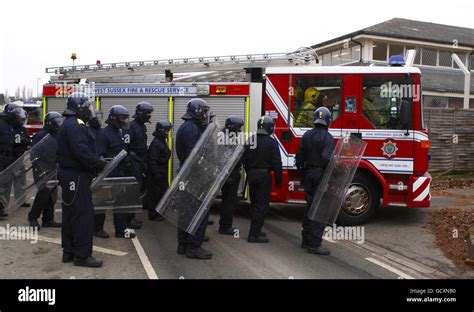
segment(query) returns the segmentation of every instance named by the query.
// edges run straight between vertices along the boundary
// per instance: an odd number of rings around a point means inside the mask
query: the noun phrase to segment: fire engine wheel
[[[336,222],[341,225],[355,225],[362,224],[368,221],[374,214],[380,201],[380,196],[376,186],[371,178],[365,174],[361,173],[356,173],[352,183],[349,188]]]

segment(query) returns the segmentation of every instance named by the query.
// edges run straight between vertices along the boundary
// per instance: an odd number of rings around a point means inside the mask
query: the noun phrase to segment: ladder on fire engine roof
[[[242,79],[246,69],[280,66],[314,65],[319,63],[318,54],[311,48],[301,48],[294,52],[286,53],[252,54],[244,55],[201,57],[143,61],[111,63],[71,66],[54,67],[46,68],[46,73],[51,73],[51,82],[78,82],[85,79],[97,82],[128,82],[132,80],[139,82],[164,81],[164,74],[177,74],[173,80],[182,82],[211,80],[216,81],[233,79],[238,80]]]

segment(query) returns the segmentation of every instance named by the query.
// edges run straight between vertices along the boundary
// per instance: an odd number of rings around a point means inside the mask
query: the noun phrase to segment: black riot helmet
[[[156,123],[156,127],[154,132],[153,133],[154,136],[161,136],[166,137],[168,133],[173,127],[173,126],[169,121],[165,120],[161,120]]]
[[[95,116],[93,103],[89,99],[89,98],[85,93],[81,92],[75,92],[68,96],[67,103],[67,107],[63,115],[68,116],[74,115],[86,122],[87,122]]]
[[[24,110],[18,105],[13,103],[9,103],[4,106],[4,109],[3,113],[11,124],[20,125],[21,125],[22,120],[26,118],[26,115]]]
[[[262,116],[257,123],[257,133],[269,135],[273,134],[275,126],[275,124],[274,120],[270,117],[266,115],[264,116]]]
[[[136,107],[135,115],[132,117],[139,120],[144,123],[149,122],[150,122],[151,118],[151,114],[154,110],[153,106],[150,103],[146,102],[139,102]]]
[[[314,123],[315,125],[320,124],[324,126],[329,127],[332,122],[332,115],[329,109],[325,107],[321,107],[317,109],[316,110],[314,114]]]
[[[44,129],[45,129],[54,133],[58,133],[57,132],[62,124],[64,119],[62,115],[60,113],[56,112],[50,112],[45,116],[44,125]]]
[[[205,100],[198,98],[189,100],[187,103],[187,109],[186,114],[182,118],[186,120],[192,119],[196,121],[201,125],[208,126],[211,116],[210,107]]]
[[[128,125],[129,117],[130,116],[128,111],[127,108],[121,105],[116,105],[111,107],[108,118],[107,117],[106,123],[107,123],[117,129],[122,129],[126,127]]]
[[[236,133],[241,132],[242,126],[244,125],[244,121],[242,117],[232,115],[232,116],[227,117],[227,118],[225,122],[225,128],[231,132],[235,132]]]

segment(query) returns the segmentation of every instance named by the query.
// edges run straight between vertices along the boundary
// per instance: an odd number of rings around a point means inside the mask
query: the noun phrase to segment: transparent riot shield
[[[135,177],[111,177],[105,178],[92,190],[92,196],[95,212],[97,214],[104,213],[108,210],[113,210],[114,213],[127,213],[142,212],[142,202],[139,185],[137,182]]]
[[[170,187],[161,200],[156,209],[156,211],[177,227],[193,235],[208,212],[215,197],[227,179],[233,169],[244,152],[244,145],[237,142],[229,144],[224,143],[222,139],[225,134],[215,121],[210,123],[183,165]]]
[[[123,150],[113,158],[105,167],[99,176],[96,177],[92,182],[90,187],[93,192],[95,190],[94,189],[98,187],[102,180],[104,180],[120,163],[127,155],[127,151]]]
[[[308,219],[320,222],[324,224],[330,225],[334,224],[341,208],[350,184],[354,176],[366,147],[367,143],[355,136],[348,136],[339,140],[334,151],[333,156],[326,169],[317,190],[311,207],[308,213]]]
[[[6,209],[7,213],[11,213],[36,194],[38,189],[45,187],[46,182],[53,178],[56,174],[57,165],[56,164],[56,140],[48,134],[28,151],[27,151],[8,167],[0,173],[0,204]]]

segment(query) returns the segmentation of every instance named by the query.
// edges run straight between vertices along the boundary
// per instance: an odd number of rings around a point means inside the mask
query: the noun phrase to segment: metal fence
[[[451,108],[424,108],[424,120],[429,132],[431,143],[429,170],[433,172],[467,172],[474,171],[474,110]]]

